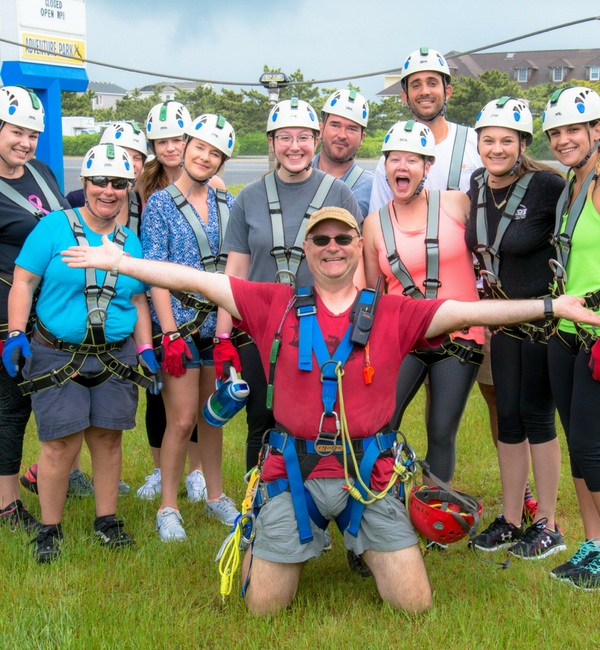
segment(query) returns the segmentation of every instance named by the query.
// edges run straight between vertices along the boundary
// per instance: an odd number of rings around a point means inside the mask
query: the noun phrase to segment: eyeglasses
[[[111,178],[104,176],[93,176],[88,178],[92,185],[102,188],[106,188],[110,182],[114,190],[123,190],[127,188],[129,183],[129,180],[125,178]]]
[[[314,140],[315,136],[307,134],[302,134],[295,138],[292,136],[287,134],[283,134],[274,136],[277,141],[281,144],[286,145],[291,145],[294,140],[299,144],[302,145],[308,144],[311,140]]]
[[[355,236],[347,234],[340,234],[332,237],[325,235],[316,235],[312,237],[307,237],[307,239],[312,240],[315,246],[320,247],[324,247],[328,245],[332,239],[335,240],[336,244],[340,246],[346,246],[350,245],[355,238]]]

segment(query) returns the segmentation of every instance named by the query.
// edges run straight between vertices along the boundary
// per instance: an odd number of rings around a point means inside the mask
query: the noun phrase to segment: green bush
[[[268,155],[269,149],[268,140],[266,134],[254,132],[241,137],[238,139],[239,145],[239,151],[235,152],[239,155]]]
[[[385,134],[383,135],[374,137],[366,136],[360,148],[357,150],[357,158],[375,158],[381,156],[381,149]]]
[[[542,118],[538,117],[533,123],[534,136],[532,145],[528,148],[527,153],[533,158],[537,160],[549,161],[553,161],[554,157],[552,153],[547,135],[542,129]]]
[[[76,136],[63,136],[63,154],[70,156],[84,156],[90,148],[98,144],[100,139],[100,134],[81,134]]]

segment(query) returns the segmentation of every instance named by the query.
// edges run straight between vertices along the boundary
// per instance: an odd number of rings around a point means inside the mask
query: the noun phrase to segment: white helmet
[[[203,114],[198,117],[184,129],[184,133],[189,137],[199,139],[218,149],[225,155],[226,159],[231,158],[235,142],[235,133],[231,124],[222,115],[208,114]]]
[[[178,102],[170,100],[156,105],[148,112],[146,128],[146,132],[148,140],[154,140],[162,138],[170,138],[183,136],[185,128],[191,123],[191,118],[188,109],[182,104]]]
[[[427,126],[414,120],[401,121],[392,126],[385,137],[382,147],[382,152],[397,151],[410,152],[418,154],[429,158],[433,164],[435,160],[435,140],[431,129]]]
[[[369,115],[369,109],[367,100],[355,90],[341,89],[332,93],[323,106],[322,113],[332,114],[344,117],[357,123],[366,129]]]
[[[134,180],[134,172],[133,163],[130,154],[122,147],[108,143],[97,145],[88,150],[82,164],[81,177],[104,176]]]
[[[511,129],[523,134],[525,138],[526,147],[532,144],[533,138],[533,120],[531,112],[526,101],[522,99],[516,99],[505,96],[499,99],[488,102],[478,115],[475,127],[476,132],[485,127],[501,127]]]
[[[39,132],[43,132],[45,126],[44,109],[37,95],[32,91],[20,86],[5,86],[0,89],[0,121],[26,128]]]
[[[546,132],[553,128],[574,124],[587,123],[600,119],[600,96],[592,89],[585,87],[571,87],[556,90],[548,102],[542,117],[543,125],[543,131]]]
[[[426,71],[432,71],[440,73],[447,83],[451,84],[451,75],[449,67],[444,56],[437,51],[426,47],[421,47],[420,49],[413,52],[408,56],[402,68],[400,78],[402,88],[406,91],[407,80],[409,76],[417,72]]]
[[[280,128],[295,127],[299,127],[308,128],[317,131],[319,130],[319,120],[315,111],[311,105],[305,101],[293,97],[290,99],[281,101],[277,103],[269,114],[266,132],[267,134]]]
[[[139,152],[146,157],[149,153],[147,139],[136,122],[118,122],[111,125],[104,130],[100,139],[99,144],[104,144],[109,143],[134,150]]]

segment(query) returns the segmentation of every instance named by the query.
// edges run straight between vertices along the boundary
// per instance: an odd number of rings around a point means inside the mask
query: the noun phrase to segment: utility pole
[[[268,90],[270,107],[268,112],[272,111],[278,101],[280,88],[285,87],[289,82],[287,76],[281,72],[268,72],[261,75],[259,82]],[[276,164],[273,148],[269,147],[269,172],[274,171]]]

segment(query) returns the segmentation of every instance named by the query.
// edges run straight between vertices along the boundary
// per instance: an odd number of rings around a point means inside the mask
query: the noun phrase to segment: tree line
[[[574,81],[558,86],[551,83],[542,84],[525,89],[510,79],[507,73],[492,70],[483,72],[478,78],[462,77],[453,83],[453,95],[448,104],[447,117],[450,121],[474,127],[479,110],[490,100],[504,96],[521,97],[528,100],[534,119],[534,141],[529,151],[536,159],[551,159],[551,155],[546,137],[542,133],[542,115],[548,99],[557,88],[572,85],[587,85],[600,92],[600,82]],[[192,117],[205,113],[223,114],[234,126],[237,140],[234,155],[266,154],[268,150],[265,128],[269,107],[269,100],[265,91],[252,89],[236,91],[224,88],[217,92],[213,88],[200,86],[190,92],[181,89],[174,98],[187,107]],[[91,116],[97,121],[131,120],[143,125],[151,107],[162,101],[157,87],[151,96],[142,98],[138,89],[118,100],[115,108],[92,109],[93,90],[80,95],[72,92],[62,92],[63,115]],[[389,96],[377,101],[369,101],[370,116],[366,139],[358,153],[358,157],[374,157],[379,155],[385,133],[396,121],[410,119],[410,113],[398,96]],[[326,99],[336,89],[316,87],[311,80],[305,80],[300,69],[288,76],[290,81],[303,83],[281,89],[280,100],[295,96],[308,102],[320,113]],[[266,66],[264,72],[280,72]],[[357,86],[348,84],[349,88],[361,89]]]

